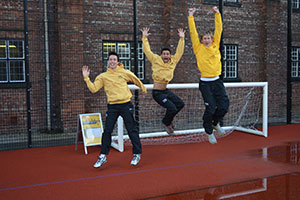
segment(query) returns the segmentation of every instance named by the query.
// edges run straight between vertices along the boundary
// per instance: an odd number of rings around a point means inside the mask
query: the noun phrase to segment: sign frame
[[[103,129],[103,125],[101,115],[101,113],[89,113],[85,114],[78,114],[77,127],[77,131],[75,145],[75,150],[77,150],[77,146],[79,142],[79,135],[81,131],[82,140],[84,140],[80,142],[83,143],[84,147],[85,154],[88,154],[87,148],[88,146],[92,146],[101,145],[102,134],[104,130]]]
[[[83,142],[85,154],[88,154],[87,148],[88,146],[92,146],[101,145],[101,141],[103,132],[104,131],[103,126],[101,115],[101,113],[89,113],[85,114],[78,114],[77,127],[77,131],[75,143],[75,148],[76,152],[78,148],[78,143],[82,144]],[[100,128],[100,133],[98,136],[98,141],[96,143],[95,141],[91,143],[90,142],[87,138],[86,129],[87,129],[85,125],[90,123],[83,123],[86,122],[84,119],[85,118],[93,115],[98,117],[100,117],[95,119],[99,121],[97,125],[97,123],[91,123],[93,124],[92,128],[88,128],[90,129],[97,128]],[[121,116],[119,116],[118,120],[118,124],[121,124],[121,126],[118,126],[117,132],[117,136],[112,136],[112,141],[111,146],[121,152],[125,151],[124,150],[123,133],[123,120]],[[96,130],[89,132],[91,134],[95,133]],[[83,140],[79,141],[80,132],[81,132],[81,136],[80,140],[81,138]],[[90,122],[95,122],[95,120],[93,121]],[[98,130],[99,133],[99,129]]]

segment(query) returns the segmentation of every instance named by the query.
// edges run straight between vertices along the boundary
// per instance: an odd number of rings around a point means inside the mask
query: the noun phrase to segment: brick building
[[[82,80],[81,65],[90,65],[92,81],[101,72],[105,71],[107,55],[110,50],[117,50],[121,56],[122,63],[129,69],[133,70],[133,45],[134,38],[133,1],[125,0],[102,1],[90,0],[63,0],[59,1],[47,0],[0,0],[0,92],[0,115],[1,119],[0,133],[14,132],[19,133],[26,132],[28,127],[28,106],[26,102],[30,102],[31,130],[35,132],[54,130],[58,132],[76,132],[77,114],[89,112],[104,112],[106,108],[106,100],[103,90],[95,95],[90,93]],[[288,76],[287,74],[288,16],[286,0],[224,0],[223,12],[223,33],[225,69],[225,82],[237,81],[250,82],[267,81],[269,85],[269,123],[285,123],[287,115]],[[210,10],[212,6],[218,5],[218,1],[212,0],[161,0],[157,1],[137,0],[137,19],[138,27],[149,27],[152,34],[149,38],[152,51],[158,54],[163,46],[169,46],[174,53],[178,41],[177,28],[183,28],[187,30],[185,52],[175,71],[173,83],[198,83],[199,75],[189,36],[187,20],[187,10],[191,7],[196,7],[195,19],[198,32],[201,33],[214,26],[214,17]],[[300,6],[299,0],[291,0],[292,6],[291,22],[292,38],[292,59],[291,82],[292,122],[300,123],[300,25]],[[139,62],[138,77],[146,83],[152,83],[150,63],[143,55],[140,41],[139,43]],[[26,58],[25,27],[28,27],[28,74],[30,85],[29,97],[27,90],[29,86],[25,68]],[[24,2],[27,2],[27,11],[28,21],[24,18]],[[142,39],[139,32],[139,41]]]

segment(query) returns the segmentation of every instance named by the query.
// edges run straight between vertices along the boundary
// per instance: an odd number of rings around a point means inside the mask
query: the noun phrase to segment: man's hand
[[[83,77],[89,76],[90,75],[90,71],[89,67],[84,65],[82,68],[82,73]]]
[[[214,13],[219,13],[219,10],[215,5],[212,9]]]
[[[143,93],[142,91],[142,94],[139,96],[141,101],[142,101],[146,100],[147,96],[147,92]]]
[[[184,38],[185,37],[185,33],[186,31],[181,28],[178,29],[178,34],[180,38]]]
[[[194,8],[189,8],[188,12],[189,16],[193,16],[196,10],[195,6]]]
[[[147,37],[151,34],[149,32],[150,28],[145,27],[141,29],[140,30],[145,38],[146,37]]]

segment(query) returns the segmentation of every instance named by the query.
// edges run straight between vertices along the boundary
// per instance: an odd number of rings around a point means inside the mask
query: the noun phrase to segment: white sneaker
[[[139,154],[133,154],[133,158],[131,162],[131,165],[136,166],[139,162],[141,158],[141,155]]]
[[[103,164],[107,162],[106,156],[104,155],[100,155],[97,161],[94,165],[94,168],[98,168],[102,166]]]
[[[224,135],[225,134],[225,130],[219,125],[219,122],[218,124],[214,126],[213,124],[213,129],[215,129],[220,135]]]
[[[208,139],[211,144],[216,144],[217,142],[217,141],[213,133],[212,134],[208,134]]]

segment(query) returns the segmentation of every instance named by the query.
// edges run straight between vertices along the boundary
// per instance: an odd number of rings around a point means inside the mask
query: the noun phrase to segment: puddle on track
[[[268,162],[272,162],[283,163],[289,165],[299,166],[299,171],[297,172],[270,177],[263,178],[247,181],[229,184],[207,188],[203,188],[171,194],[164,195],[146,198],[144,199],[167,200],[213,200],[222,199],[245,200],[300,200],[300,142],[292,142],[283,145],[264,148],[247,152],[248,155],[255,157],[260,157]]]

